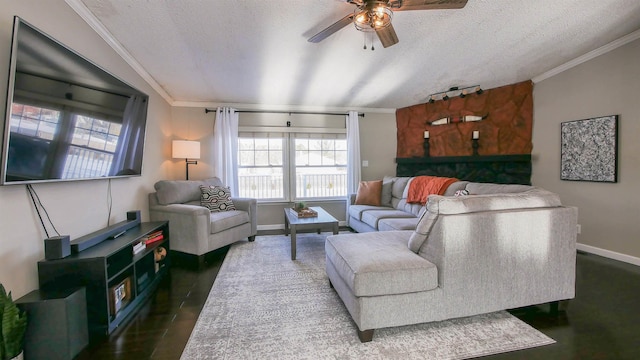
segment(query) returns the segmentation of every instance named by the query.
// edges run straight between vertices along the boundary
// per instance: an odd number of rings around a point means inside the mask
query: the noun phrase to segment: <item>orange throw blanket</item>
[[[409,186],[407,199],[407,203],[419,203],[423,205],[426,204],[427,198],[430,195],[434,194],[439,195],[443,195],[448,187],[459,179],[454,178],[431,176],[416,176],[411,182]]]

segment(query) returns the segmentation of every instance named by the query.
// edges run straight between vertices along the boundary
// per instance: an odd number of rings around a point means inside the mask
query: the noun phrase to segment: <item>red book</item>
[[[147,239],[151,239],[163,234],[162,230],[161,230],[154,232],[147,235],[146,237]]]
[[[148,246],[152,243],[162,240],[163,240],[164,237],[163,234],[161,234],[155,237],[151,238],[150,238],[145,241],[145,244]]]

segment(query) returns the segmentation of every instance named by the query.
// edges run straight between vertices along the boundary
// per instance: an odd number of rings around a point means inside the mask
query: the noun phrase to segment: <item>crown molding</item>
[[[581,64],[629,43],[638,39],[640,39],[640,30],[637,30],[612,42],[585,54],[575,59],[563,64],[544,73],[531,79],[535,83],[537,83],[552,77]]]
[[[272,105],[256,104],[234,103],[200,102],[182,101],[174,101],[171,106],[180,107],[209,108],[226,107],[231,107],[240,110],[265,111],[290,111],[313,112],[340,112],[357,111],[360,113],[374,113],[395,114],[396,110],[395,108],[367,108],[357,107],[353,108],[345,107],[331,107],[315,106],[293,105]]]
[[[106,28],[80,0],[65,0],[66,3],[109,45],[125,62],[131,66],[136,73],[142,77],[144,81],[148,84],[166,101],[171,105],[175,102],[173,99],[126,49],[120,44]]]

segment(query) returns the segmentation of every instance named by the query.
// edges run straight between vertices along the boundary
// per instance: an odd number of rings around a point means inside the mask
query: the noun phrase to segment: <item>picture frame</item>
[[[561,124],[561,180],[577,181],[606,182],[617,183],[618,155],[618,114],[609,116],[597,117],[586,119],[563,122]]]

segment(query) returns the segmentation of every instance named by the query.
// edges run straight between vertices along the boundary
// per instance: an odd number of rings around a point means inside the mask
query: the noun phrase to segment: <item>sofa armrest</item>
[[[251,225],[251,236],[257,235],[257,200],[253,198],[246,198],[232,197],[231,199],[235,206],[237,210],[240,210],[248,212]]]
[[[207,247],[211,227],[210,220],[210,211],[203,207],[195,205],[179,204],[160,205],[150,202],[149,211],[151,221],[169,221],[171,249],[198,255],[203,254],[209,251]]]

